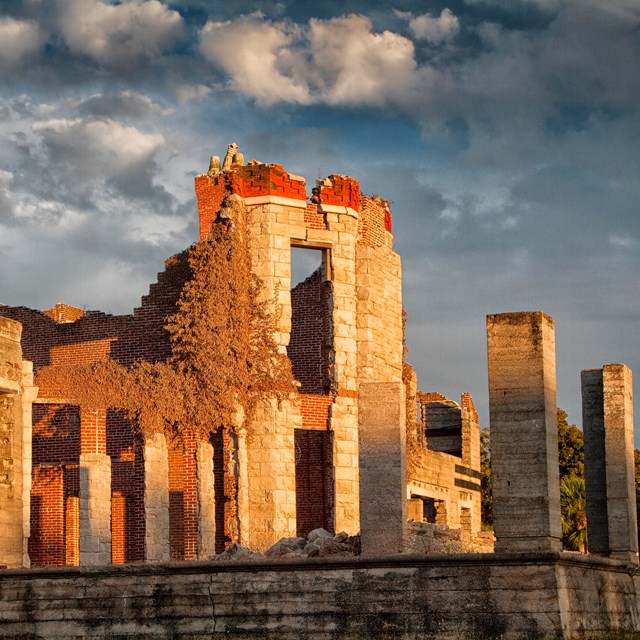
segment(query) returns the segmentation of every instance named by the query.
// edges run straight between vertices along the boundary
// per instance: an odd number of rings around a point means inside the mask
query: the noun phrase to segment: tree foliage
[[[269,308],[270,300],[265,299],[260,280],[252,273],[243,205],[236,201],[226,203],[226,218],[213,223],[209,238],[185,250],[191,276],[183,288],[175,313],[166,319],[165,326],[170,338],[172,354],[166,362],[137,361],[129,369],[110,359],[86,365],[45,367],[38,372],[37,383],[85,409],[113,408],[126,410],[135,427],[147,435],[160,431],[172,436],[188,431],[206,437],[222,426],[233,429],[249,424],[259,403],[268,399],[284,399],[296,391],[289,358],[279,350],[275,340],[277,317]]]
[[[568,413],[558,407],[557,412],[558,438],[559,464],[560,478],[571,476],[584,477],[584,438],[583,433],[576,425],[568,423]]]
[[[565,549],[586,553],[587,537],[586,496],[584,478],[576,475],[565,475],[561,480],[560,484],[563,545]]]
[[[483,429],[480,434],[481,477],[481,514],[483,526],[490,528],[493,524],[492,497],[492,477],[491,462],[490,439],[490,433],[489,429]]]

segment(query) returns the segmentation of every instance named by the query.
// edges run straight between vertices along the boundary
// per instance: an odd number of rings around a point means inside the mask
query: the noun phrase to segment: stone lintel
[[[327,204],[320,204],[319,207],[320,212],[325,213],[345,214],[357,219],[359,216],[358,212],[353,209],[354,208],[344,206]]]
[[[279,205],[305,209],[307,208],[307,203],[306,199],[298,199],[269,195],[261,195],[257,196],[252,196],[244,198],[244,202],[246,206],[255,206],[269,204]]]

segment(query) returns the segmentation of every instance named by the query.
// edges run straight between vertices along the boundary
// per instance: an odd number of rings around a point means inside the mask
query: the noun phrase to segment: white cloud
[[[205,58],[215,64],[229,76],[231,87],[265,104],[288,102],[301,104],[326,103],[339,105],[346,104],[370,104],[381,105],[407,90],[414,77],[415,65],[413,43],[402,36],[388,31],[373,33],[370,19],[364,16],[351,15],[328,20],[310,19],[307,29],[286,23],[273,23],[261,20],[256,16],[244,17],[235,21],[207,23],[201,33],[200,50]]]
[[[112,4],[99,0],[63,0],[59,4],[58,26],[70,49],[77,53],[84,54],[103,64],[129,64],[141,58],[157,55],[172,45],[183,33],[183,20],[178,12],[168,9],[163,3],[156,0],[126,0],[118,4]]]
[[[457,34],[460,27],[458,18],[450,9],[445,8],[437,18],[428,13],[414,17],[411,13],[396,11],[396,15],[408,20],[409,27],[414,36],[418,40],[424,40],[432,44],[437,44],[449,40]]]
[[[180,103],[186,103],[203,100],[211,93],[211,88],[205,85],[199,84],[180,84],[174,88],[174,92],[177,98]]]
[[[610,244],[615,247],[623,249],[628,249],[633,247],[637,245],[638,241],[633,237],[627,233],[622,234],[614,234],[610,235],[608,239]]]
[[[40,134],[54,159],[75,164],[77,170],[90,169],[96,176],[122,172],[147,159],[164,144],[163,135],[155,133],[145,133],[132,126],[126,126],[112,120],[88,120],[78,118],[74,119],[56,119],[34,124],[34,131]],[[86,163],[90,159],[90,168]]]
[[[208,22],[203,28],[200,35],[200,50],[205,58],[219,67],[230,76],[232,88],[252,97],[265,104],[280,102],[309,103],[311,99],[306,82],[296,74],[292,77],[288,76],[285,61],[290,55],[290,48],[293,42],[293,32],[285,25],[276,25],[259,21],[251,16],[236,21],[222,22]]]
[[[0,61],[3,65],[14,66],[19,64],[27,57],[37,52],[42,45],[44,39],[39,27],[35,22],[23,20],[17,20],[10,17],[0,17]]]
[[[406,91],[413,81],[416,67],[413,44],[401,35],[388,31],[373,34],[371,21],[365,16],[353,15],[329,20],[311,20],[308,35],[309,44],[308,53],[311,59],[309,70],[316,84],[319,97],[333,104],[384,104],[389,97],[396,97]]]

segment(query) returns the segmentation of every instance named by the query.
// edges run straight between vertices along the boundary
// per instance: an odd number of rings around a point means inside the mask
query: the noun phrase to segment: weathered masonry
[[[25,486],[33,482],[25,508],[29,557],[33,566],[96,565],[208,558],[236,542],[256,550],[265,549],[282,537],[304,535],[316,527],[356,534],[361,530],[361,486],[368,492],[364,499],[375,505],[381,497],[361,476],[368,417],[375,421],[375,410],[364,411],[362,390],[379,384],[394,421],[392,432],[400,456],[389,463],[397,478],[392,507],[397,510],[398,544],[402,547],[407,497],[412,520],[436,522],[463,529],[468,539],[480,530],[479,425],[471,397],[464,393],[460,406],[439,395],[421,396],[403,358],[403,340],[400,257],[393,249],[392,216],[384,199],[362,195],[357,180],[339,174],[317,181],[309,195],[305,180],[273,164],[241,163],[237,153],[221,170],[217,165],[195,179],[201,242],[207,238],[213,226],[229,220],[247,230],[252,272],[262,282],[262,295],[276,316],[275,339],[281,353],[288,356],[299,388],[289,400],[263,402],[250,431],[223,425],[209,439],[187,431],[172,440],[157,432],[146,437],[133,428],[123,410],[111,409],[82,410],[52,386],[42,385],[33,408],[33,462],[24,467]],[[182,254],[166,260],[165,268],[131,316],[113,316],[58,304],[43,313],[22,307],[0,307],[0,315],[23,323],[22,350],[36,370],[110,361],[126,366],[167,361],[172,351],[164,320],[174,312],[191,274]],[[410,453],[411,462],[404,473],[404,431],[419,432],[420,445]],[[298,279],[294,256],[310,257],[315,266]],[[450,419],[443,431],[438,425],[438,405],[444,406]]]
[[[335,640],[447,638],[451,640],[637,640],[640,636],[640,575],[629,526],[631,519],[628,475],[634,464],[628,455],[630,431],[630,373],[624,364],[583,372],[585,425],[589,420],[597,473],[605,473],[606,491],[595,478],[587,498],[606,512],[603,519],[589,524],[597,529],[598,556],[555,551],[559,512],[553,508],[558,479],[549,471],[557,445],[551,430],[555,390],[554,321],[541,312],[492,315],[487,318],[491,412],[500,442],[528,446],[529,461],[498,447],[505,459],[497,468],[495,499],[501,506],[495,513],[498,552],[487,554],[402,554],[403,518],[403,389],[397,382],[361,384],[358,395],[361,454],[361,496],[379,491],[386,477],[390,502],[372,506],[370,500],[362,500],[362,542],[373,553],[351,558],[318,558],[224,562],[208,561],[153,565],[19,569],[0,571],[0,630],[5,638],[141,638],[197,640],[204,637],[237,640],[260,637],[290,640]],[[439,401],[434,413],[446,415],[456,404],[431,395],[420,402]],[[519,499],[525,516],[513,524]]]
[[[27,547],[30,531],[29,509],[30,503],[31,451],[31,405],[37,393],[37,389],[33,387],[33,377],[31,363],[24,361],[20,345],[21,327],[19,323],[0,317],[0,566],[30,566]]]

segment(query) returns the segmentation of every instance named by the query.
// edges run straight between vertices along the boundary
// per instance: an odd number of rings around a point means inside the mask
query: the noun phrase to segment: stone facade
[[[262,551],[284,536],[306,535],[316,527],[357,535],[361,525],[360,467],[360,384],[403,385],[403,319],[400,258],[393,249],[392,220],[387,201],[361,194],[357,180],[337,174],[318,181],[308,195],[305,179],[286,172],[281,166],[249,163],[195,177],[201,240],[207,237],[212,226],[234,214],[234,223],[246,229],[253,273],[261,279],[263,297],[277,318],[275,341],[283,354],[287,354],[300,385],[298,394],[288,400],[263,402],[249,430],[222,428],[207,443],[186,433],[170,442],[140,437],[120,411],[80,412],[53,388],[41,388],[34,415],[34,440],[31,500],[33,529],[28,548],[35,565],[153,562],[206,558],[237,542]],[[61,303],[42,313],[21,307],[1,307],[0,314],[23,323],[22,346],[37,368],[85,364],[108,359],[129,367],[134,361],[163,362],[172,353],[163,320],[173,313],[190,271],[182,255],[171,257],[132,316],[115,317],[96,312],[85,312]],[[447,525],[480,529],[479,498],[476,491],[479,453],[477,421],[465,419],[476,412],[462,406],[457,450],[440,453],[423,448],[422,461],[400,492],[408,498],[433,482],[447,495]],[[321,257],[321,266],[306,280],[292,289],[291,271],[292,249],[314,249]],[[433,465],[447,469],[433,480]]]
[[[7,639],[45,638],[49,640],[107,639],[200,640],[206,639],[247,640],[262,638],[273,640],[427,640],[636,640],[640,637],[638,609],[639,582],[637,574],[629,573],[627,564],[609,559],[591,559],[568,553],[386,556],[378,558],[284,560],[280,562],[187,563],[159,566],[146,565],[119,567],[18,570],[0,572],[0,634]]]

